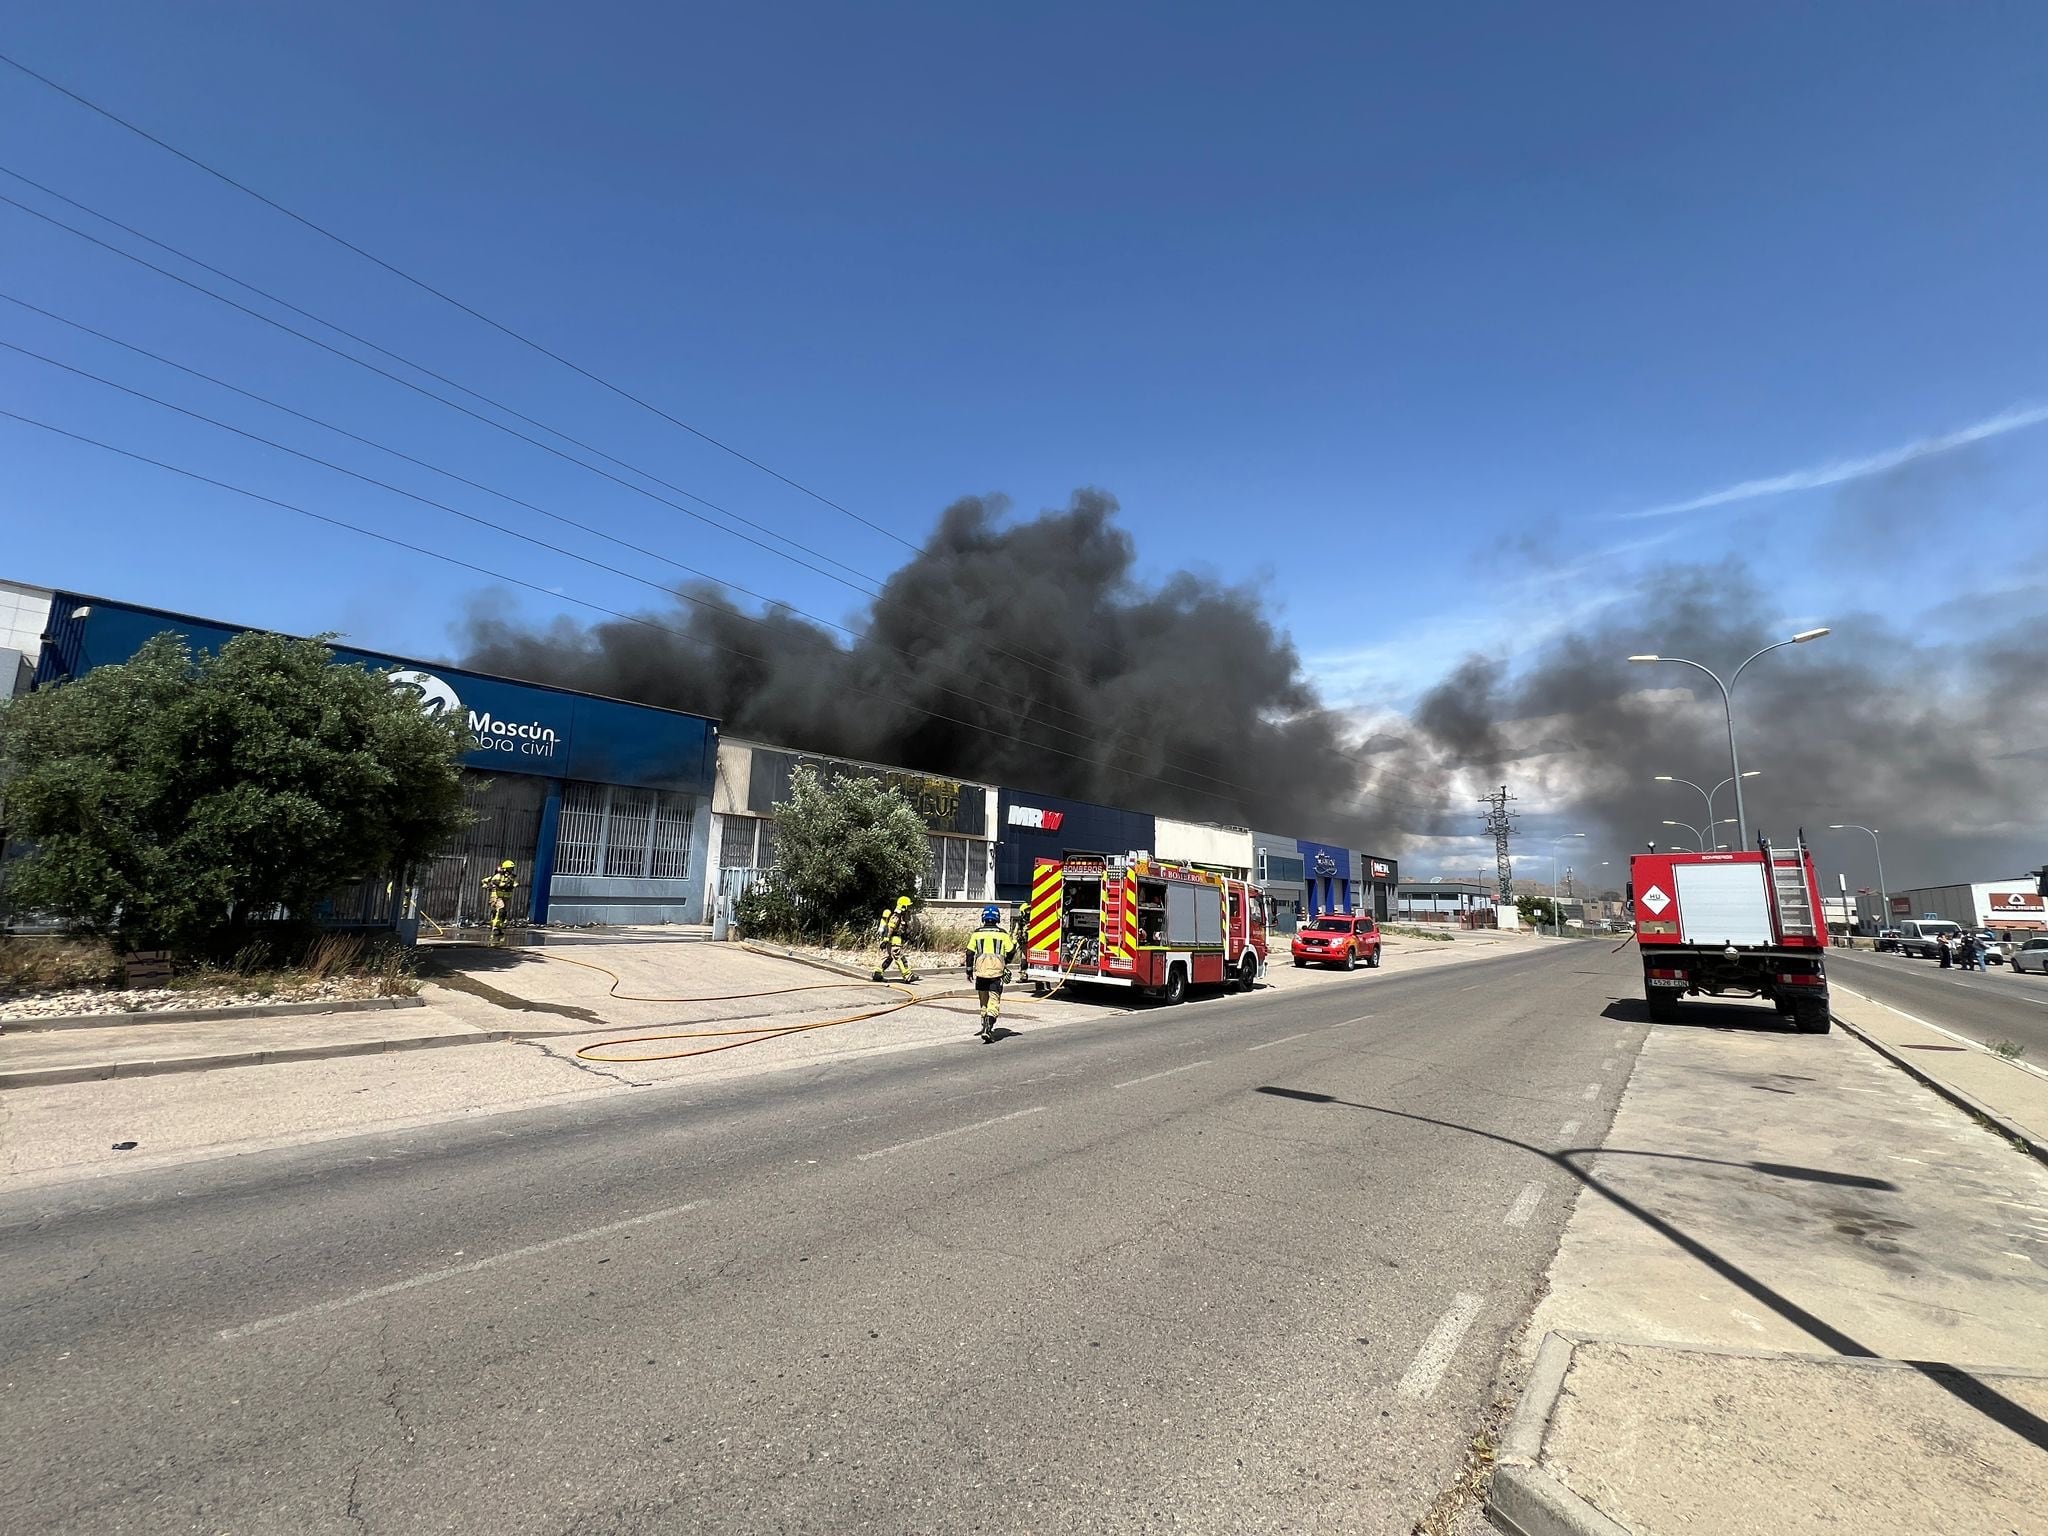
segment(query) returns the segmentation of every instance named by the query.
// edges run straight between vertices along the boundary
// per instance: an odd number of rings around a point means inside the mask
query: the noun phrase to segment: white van
[[[1955,940],[1963,933],[1958,923],[1946,920],[1908,920],[1900,923],[1896,949],[1902,954],[1931,959],[1938,958],[1938,948],[1941,942]]]

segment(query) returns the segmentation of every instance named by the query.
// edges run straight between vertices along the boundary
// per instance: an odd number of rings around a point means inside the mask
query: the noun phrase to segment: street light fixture
[[[1765,647],[1747,658],[1725,682],[1713,670],[1698,662],[1686,658],[1647,654],[1630,655],[1627,660],[1632,663],[1655,663],[1664,662],[1686,665],[1704,673],[1714,681],[1723,695],[1731,765],[1731,780],[1734,784],[1739,843],[1747,847],[1746,812],[1743,805],[1741,779],[1745,776],[1740,768],[1732,709],[1732,687],[1751,663],[1772,651],[1789,645],[1802,644],[1826,636],[1831,632],[1827,626],[1799,632],[1789,638]]]
[[[1557,850],[1561,843],[1573,839],[1583,839],[1588,835],[1583,832],[1575,832],[1553,840],[1552,855],[1552,883],[1551,896],[1554,924],[1556,928],[1557,936],[1562,936],[1563,919],[1557,893],[1558,885],[1558,857]]]
[[[1890,921],[1890,908],[1888,892],[1882,863],[1881,844],[1877,830],[1856,824],[1830,824],[1829,830],[1863,830],[1873,838],[1880,884],[1881,908],[1878,926],[1882,930]]]
[[[1696,842],[1696,851],[1704,851],[1706,847],[1706,838],[1699,829],[1681,821],[1666,819],[1661,823],[1668,827],[1679,828],[1689,831],[1694,835]]]

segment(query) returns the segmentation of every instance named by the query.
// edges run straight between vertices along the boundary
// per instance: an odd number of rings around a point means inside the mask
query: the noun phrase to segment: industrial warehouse
[[[1276,933],[1325,914],[1359,913],[1386,919],[1394,913],[1398,861],[1347,847],[1116,807],[723,736],[711,718],[335,644],[335,658],[387,674],[395,686],[417,691],[425,709],[461,712],[472,737],[463,773],[473,827],[416,876],[416,913],[432,929],[478,922],[480,881],[508,859],[518,880],[511,916],[534,925],[703,924],[775,863],[775,815],[798,768],[878,779],[901,792],[926,822],[932,855],[921,894],[930,905],[975,909],[990,899],[1014,905],[1027,896],[1035,860],[1074,852],[1147,854],[1257,884]],[[215,649],[248,627],[77,593],[0,582],[15,687],[47,687],[129,659],[158,634],[178,634],[196,649]],[[398,923],[398,894],[371,880],[358,892],[338,896],[329,920],[364,924]]]

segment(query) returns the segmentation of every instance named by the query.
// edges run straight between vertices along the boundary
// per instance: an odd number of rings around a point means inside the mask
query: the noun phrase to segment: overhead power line
[[[625,612],[327,514],[152,457],[21,413],[0,408],[0,416],[128,459],[441,562],[499,582],[566,602],[604,616],[745,659],[762,660],[755,654],[666,625],[644,615]],[[1101,767],[1096,758],[1021,737],[1000,729],[899,700],[856,683],[847,682],[847,690],[895,704],[939,720],[1035,751]],[[1235,799],[1139,771],[1119,770],[1131,778],[1156,783],[1180,793],[1199,795],[1236,809]]]
[[[269,448],[426,506],[661,593],[735,617],[763,629],[767,622],[735,608],[672,589],[659,582],[539,538],[499,522],[434,499],[298,449],[0,338],[0,347]],[[1257,793],[1248,786],[1168,762],[1173,771],[1247,794]],[[1099,740],[1098,733],[1048,724],[1043,728],[1077,740]],[[935,691],[971,703],[979,702],[975,696],[944,684],[936,684]],[[905,697],[873,690],[876,694],[913,709],[923,708]],[[534,506],[545,515],[588,532],[587,526]],[[1175,786],[1192,792],[1205,793],[1193,785]],[[752,653],[735,652],[764,662],[768,659]],[[665,557],[627,545],[658,560]],[[957,717],[936,716],[964,724]]]
[[[864,516],[728,444],[627,389],[599,375],[523,333],[390,262],[179,147],[10,56],[0,52],[0,61],[101,117],[385,271],[425,293],[444,302],[485,325],[614,394],[821,503],[921,554],[927,548]],[[443,383],[583,449],[690,498],[833,564],[850,571],[855,568],[813,549],[668,482],[553,428],[417,363],[350,332],[193,257],[93,210],[16,172],[7,171],[21,181],[151,243],[309,319]],[[486,423],[610,479],[618,478],[491,420],[368,363],[225,297],[61,222],[14,199],[0,198],[8,203],[183,284],[346,359]],[[1011,659],[1064,678],[1065,668],[1025,646],[1025,655],[1003,647],[992,647]],[[705,522],[710,521],[686,508],[623,481],[617,482]],[[847,586],[844,580],[780,550],[770,551]],[[1322,749],[1356,769],[1348,755],[1331,746]],[[1358,791],[1358,798],[1372,800],[1387,798],[1374,792]],[[724,530],[753,544],[761,543],[731,529]]]
[[[845,506],[562,355],[538,341],[392,263],[107,108],[8,55],[0,54],[0,60],[50,89],[274,211],[591,382],[820,503],[914,551],[925,552],[919,544]]]
[[[17,199],[0,192],[0,204],[11,206],[71,235],[364,370],[628,490],[819,574],[867,597],[879,595],[871,586],[863,587],[701,515],[695,511],[540,440],[280,320]],[[359,335],[318,314],[281,297],[2,164],[0,172],[198,268],[430,378],[640,476],[758,529],[763,526],[553,427],[407,357]],[[1068,669],[998,645],[983,648],[1064,683],[1075,681]],[[1155,724],[1157,711],[1135,704],[1123,713],[1132,724],[1142,727]],[[853,569],[798,541],[764,530],[799,549],[847,569]],[[1047,707],[1076,720],[1088,718],[1047,700]],[[716,577],[706,576],[766,602],[778,602]],[[680,569],[695,570],[669,557],[655,555]],[[1387,798],[1371,792],[1361,792],[1361,798],[1379,800]],[[1351,767],[1355,767],[1346,755],[1325,747]],[[1166,760],[1177,770],[1208,774],[1203,770],[1190,770]]]
[[[632,552],[784,610],[857,641],[864,639],[904,660],[915,662],[915,654],[900,646],[863,635],[847,626],[735,584],[726,583],[664,552],[648,548],[297,409],[274,398],[217,377],[1,290],[0,299],[57,323],[264,406]],[[1,347],[282,452],[636,582],[669,597],[730,616],[757,628],[768,628],[766,621],[734,606],[677,589],[580,554],[358,472],[0,338]],[[1022,712],[1041,708],[1088,727],[1079,731],[1047,722],[1046,728],[1079,739],[1100,739],[1102,723],[1051,701],[1020,693],[1006,685],[983,682],[978,686],[996,693]],[[1254,788],[1188,765],[1161,748],[1157,756],[1172,771],[1254,796]],[[936,682],[935,690],[968,703],[982,702],[984,697]],[[1140,743],[1120,743],[1122,751],[1136,752]]]

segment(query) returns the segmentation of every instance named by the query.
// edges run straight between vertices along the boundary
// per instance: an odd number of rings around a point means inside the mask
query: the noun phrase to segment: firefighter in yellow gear
[[[517,887],[516,864],[511,860],[505,860],[492,875],[486,877],[481,883],[489,901],[491,944],[502,945],[507,924],[510,899]]]
[[[873,973],[872,979],[879,982],[888,979],[887,972],[893,964],[897,972],[897,979],[913,982],[921,978],[909,968],[905,954],[905,930],[914,898],[905,894],[881,915],[879,926],[882,948],[882,963]]]
[[[980,1034],[984,1043],[994,1042],[1003,987],[1011,964],[1017,957],[1018,947],[1013,935],[1002,927],[1000,910],[992,904],[983,908],[981,926],[971,934],[964,957],[967,974],[973,980],[980,1009]]]

